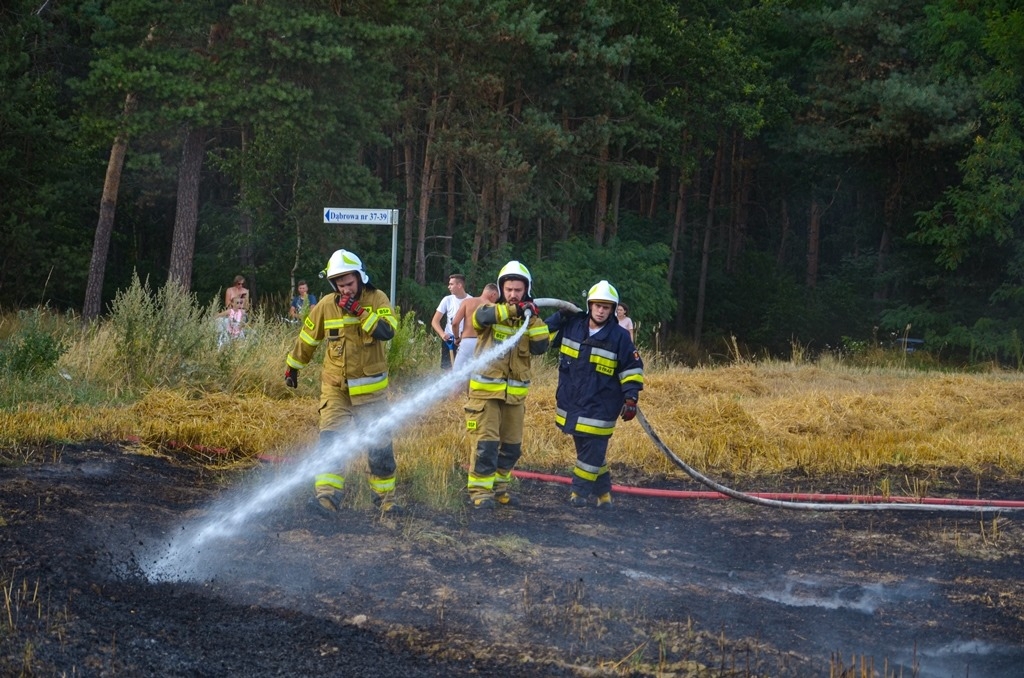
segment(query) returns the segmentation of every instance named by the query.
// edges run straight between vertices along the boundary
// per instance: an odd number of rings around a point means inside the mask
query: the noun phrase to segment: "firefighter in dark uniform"
[[[297,388],[299,370],[307,365],[322,342],[327,344],[321,376],[320,421],[320,445],[323,449],[337,441],[341,429],[359,420],[366,424],[371,406],[385,402],[388,385],[387,341],[394,337],[397,324],[387,295],[369,283],[369,279],[358,256],[342,248],[333,254],[321,276],[327,278],[335,291],[323,297],[312,309],[304,320],[302,330],[286,360],[285,382],[291,388]],[[396,465],[391,437],[368,451],[369,481],[378,509],[384,514],[401,512],[401,507],[395,502],[395,477]],[[308,505],[323,515],[333,515],[340,508],[345,479],[340,473],[321,473],[314,478],[314,496]]]
[[[514,466],[521,456],[526,400],[530,384],[532,356],[545,354],[549,343],[549,329],[539,317],[537,306],[532,302],[532,278],[528,269],[518,261],[510,261],[501,269],[497,280],[499,295],[498,302],[481,304],[473,313],[472,322],[478,336],[475,355],[481,355],[496,345],[508,340],[526,323],[528,328],[511,349],[470,377],[468,402],[465,407],[467,429],[474,448],[473,462],[468,474],[467,489],[472,507],[476,509],[492,509],[497,505],[515,505],[508,490]]]
[[[545,320],[552,333],[560,332],[560,349],[556,398],[556,424],[563,432],[573,436],[577,457],[573,473],[570,504],[577,507],[592,506],[608,508],[612,505],[611,479],[606,460],[607,450],[618,416],[627,422],[635,417],[638,397],[643,385],[643,363],[629,333],[618,325],[615,311],[619,301],[618,291],[603,279],[588,291],[587,312],[560,311]]]

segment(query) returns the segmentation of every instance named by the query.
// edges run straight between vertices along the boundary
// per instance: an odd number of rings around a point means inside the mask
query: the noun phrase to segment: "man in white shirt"
[[[431,324],[435,332],[442,339],[441,356],[441,370],[451,369],[457,349],[455,345],[452,321],[462,302],[470,296],[465,290],[465,276],[457,273],[449,276],[448,287],[450,294],[442,299],[433,317]]]

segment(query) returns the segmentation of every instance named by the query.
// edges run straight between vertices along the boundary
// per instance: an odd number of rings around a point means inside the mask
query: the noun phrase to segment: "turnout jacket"
[[[364,285],[358,301],[363,308],[360,316],[353,316],[337,305],[338,293],[331,293],[322,298],[312,309],[303,321],[303,326],[293,348],[286,358],[287,365],[295,369],[302,369],[309,363],[319,345],[326,340],[327,344],[321,377],[323,384],[347,389],[354,404],[369,402],[383,396],[388,386],[387,341],[394,337],[397,324],[386,293]]]
[[[627,331],[618,325],[614,317],[592,336],[589,332],[589,315],[584,312],[568,315],[559,312],[548,318],[546,322],[552,332],[561,332],[558,369],[559,376],[556,394],[556,425],[566,433],[576,435],[611,436],[625,399],[637,400],[644,381],[643,363],[636,348]]]
[[[469,389],[471,398],[492,399],[502,399],[509,404],[522,404],[527,397],[532,373],[531,357],[535,355],[542,355],[547,351],[549,343],[549,331],[547,325],[537,316],[530,317],[527,330],[512,349],[470,376]],[[517,332],[524,322],[516,305],[508,303],[481,304],[472,314],[472,324],[478,334],[475,355],[480,355],[498,344],[505,342]]]

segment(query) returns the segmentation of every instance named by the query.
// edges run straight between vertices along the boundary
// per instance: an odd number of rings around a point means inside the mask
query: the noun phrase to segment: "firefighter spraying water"
[[[511,314],[510,304],[523,304],[523,309],[515,308],[521,322],[501,339],[478,346],[475,357],[459,368],[445,373],[440,379],[434,378],[401,400],[393,403],[379,403],[374,426],[350,427],[343,432],[323,438],[313,451],[263,481],[256,487],[240,488],[211,508],[209,519],[180,527],[168,545],[157,552],[138,555],[139,566],[151,581],[202,580],[216,572],[231,555],[216,547],[244,529],[245,525],[256,516],[277,508],[303,484],[326,468],[341,467],[362,449],[379,449],[390,444],[391,436],[401,423],[412,419],[473,375],[478,378],[485,374],[489,366],[517,347],[528,332],[544,324],[540,321],[534,322],[538,306],[579,310],[573,304],[555,299],[544,298],[526,302],[521,299],[490,311],[496,319],[501,314]],[[372,312],[365,309],[354,315],[337,313],[334,309],[344,309],[342,301],[348,288],[342,284],[336,294],[328,295],[321,303],[328,303],[320,312],[321,320],[330,316],[339,336],[346,325],[346,317],[360,318],[359,328],[368,327],[372,333],[381,323],[380,303],[372,304],[377,316],[376,325],[366,321]],[[298,370],[309,361],[312,351],[298,350],[301,360],[290,354],[286,378],[298,386]],[[362,264],[355,258],[328,268],[329,272],[356,273],[362,281]],[[306,324],[303,330],[315,344],[318,335],[314,318],[312,331]],[[365,289],[357,299],[360,306],[365,295]],[[352,291],[348,291],[348,304],[352,306]],[[308,345],[307,340],[300,334],[300,341]],[[546,345],[547,330],[545,325],[543,331]]]

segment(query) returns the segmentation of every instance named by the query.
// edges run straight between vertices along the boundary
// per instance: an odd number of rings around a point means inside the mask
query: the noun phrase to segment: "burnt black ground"
[[[222,497],[244,502],[247,489],[274,480],[276,469],[217,474],[111,445],[65,446],[22,465],[0,467],[0,578],[6,589],[0,613],[0,674],[127,676],[313,675],[365,676],[532,675],[716,675],[818,676],[841,664],[905,675],[990,677],[1016,675],[1024,655],[1023,515],[1005,514],[996,521],[971,514],[791,512],[722,501],[678,501],[620,495],[612,512],[567,507],[565,486],[524,480],[517,487],[524,505],[482,516],[462,510],[439,512],[414,507],[413,515],[383,522],[366,510],[347,509],[334,523],[309,514],[298,494],[189,557],[191,581],[152,583],[142,574],[177,536],[188,535],[223,508]],[[1024,484],[1005,479],[982,483],[991,496],[1024,498]]]

